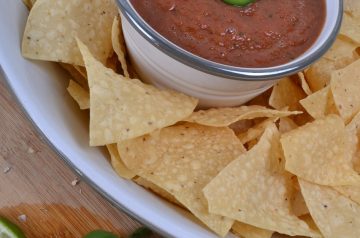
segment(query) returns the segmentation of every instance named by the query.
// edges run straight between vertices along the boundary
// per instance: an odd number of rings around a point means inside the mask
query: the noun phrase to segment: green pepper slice
[[[256,0],[223,0],[225,3],[237,6],[245,6],[255,1]]]
[[[93,231],[84,236],[84,238],[120,238],[114,234],[113,233],[101,230],[95,230],[97,231]]]

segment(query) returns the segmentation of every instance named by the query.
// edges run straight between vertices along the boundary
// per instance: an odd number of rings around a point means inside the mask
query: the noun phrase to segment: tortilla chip
[[[259,228],[243,223],[239,222],[235,222],[233,225],[231,230],[234,234],[244,238],[271,238],[273,233],[275,232],[267,230],[266,230]]]
[[[125,42],[123,36],[120,20],[121,20],[119,16],[117,16],[114,20],[112,27],[112,46],[117,56],[122,68],[124,76],[128,79],[130,77],[125,56],[126,51],[125,48]]]
[[[272,88],[269,89],[263,93],[254,98],[247,103],[245,104],[248,105],[256,105],[261,106],[268,107],[270,106],[268,102],[272,91]]]
[[[360,188],[356,186],[336,186],[332,188],[334,189],[346,197],[360,205]]]
[[[299,217],[304,215],[309,214],[309,211],[306,204],[302,194],[300,190],[295,190],[291,200],[291,204],[292,212],[293,212],[295,216]]]
[[[329,86],[328,86],[324,88],[307,97],[304,99],[300,100],[300,103],[304,108],[314,119],[318,119],[324,117],[328,114],[327,111],[329,93],[331,93]]]
[[[36,1],[36,0],[23,0],[23,2],[30,11],[32,7],[35,3]]]
[[[29,0],[29,1],[32,7],[34,5],[37,0]]]
[[[359,45],[353,42],[348,39],[341,36],[339,36],[336,40],[333,45],[324,56],[324,58],[331,60],[334,64],[335,68],[338,69],[342,68],[350,64],[359,58],[359,56],[356,51],[356,49]]]
[[[360,24],[359,20],[360,18],[355,18],[345,12],[343,15],[343,20],[342,25],[340,30],[340,34],[345,36],[347,37],[358,44],[360,44]]]
[[[352,118],[360,109],[360,95],[359,91],[360,87],[360,60],[358,60],[343,69],[333,72],[331,80],[331,89],[336,106],[339,113],[345,122],[349,122]]]
[[[265,131],[258,144],[250,150],[233,161],[214,178],[203,190],[205,196],[209,205],[209,212],[221,215],[264,229],[271,230],[290,235],[319,236],[318,232],[310,229],[308,225],[293,214],[291,210],[290,200],[292,192],[291,175],[282,169],[275,172],[270,169],[271,163],[278,161],[278,156],[281,151],[279,139],[280,135],[275,125],[271,125]]]
[[[352,153],[352,160],[354,167],[355,171],[359,174],[360,174],[360,143],[359,145],[360,139],[360,112],[359,112],[346,127],[347,132],[348,130],[349,139],[351,144],[350,153]]]
[[[299,178],[299,181],[304,198],[314,220],[324,237],[335,238],[343,237],[350,238],[358,238],[360,233],[360,206],[352,201],[348,199],[329,187],[313,184]]]
[[[294,115],[301,114],[301,112],[295,111],[289,112],[291,111],[280,111],[267,108],[260,106],[240,106],[242,107],[230,108],[214,108],[207,110],[201,110],[193,113],[191,116],[184,120],[184,121],[196,123],[202,125],[218,127],[225,127],[230,125],[238,121],[243,120],[247,120],[256,118],[269,117],[273,118],[274,117],[285,117],[290,115]]]
[[[345,0],[344,3],[344,11],[351,16],[356,18],[360,18],[360,1],[356,0]]]
[[[82,66],[73,65],[73,66],[78,72],[81,76],[87,80],[87,75],[86,68]]]
[[[311,95],[312,93],[312,92],[309,86],[307,80],[306,82],[305,74],[302,72],[300,72],[297,74],[300,81],[301,86],[306,95]]]
[[[105,67],[111,69],[116,73],[120,74],[122,73],[122,69],[120,72],[118,65],[119,66],[118,58],[116,54],[112,54],[112,56],[108,58],[106,62]]]
[[[298,126],[292,119],[285,117],[281,118],[280,117],[279,126],[279,132],[282,134],[297,128]]]
[[[118,144],[119,150],[125,164],[140,176],[162,188],[171,194],[182,204],[204,223],[221,236],[224,236],[229,230],[233,224],[233,220],[216,215],[208,213],[207,203],[202,193],[202,190],[208,182],[230,162],[245,150],[240,142],[231,129],[225,128],[208,127],[195,124],[187,123],[183,124],[162,129],[149,135],[130,140],[124,141]]]
[[[281,142],[284,152],[286,161],[285,168],[290,172],[305,180],[319,184],[332,186],[353,185],[360,183],[360,176],[353,170],[352,162],[351,143],[343,122],[341,118],[335,115],[331,115],[320,119],[282,135]]]
[[[63,63],[59,63],[60,66],[68,72],[72,79],[78,83],[83,88],[87,90],[89,89],[87,79],[86,75],[85,77],[79,72],[77,68],[72,65]]]
[[[277,118],[274,119],[273,118],[267,119],[260,123],[250,128],[245,132],[238,134],[237,136],[240,140],[242,144],[245,144],[257,138],[261,137],[267,127],[271,124],[272,124],[279,119]]]
[[[290,107],[290,109],[294,109],[292,108],[302,99],[306,97],[306,95],[300,86],[296,83],[296,79],[287,77],[281,80],[277,83],[274,85],[272,93],[269,100],[269,105],[276,109],[280,110],[284,108],[285,107]]]
[[[84,65],[81,55],[76,43],[75,37],[77,37],[87,45],[89,46],[91,51],[97,59],[104,63],[112,53],[111,36],[111,28],[114,17],[118,14],[117,6],[114,0],[91,1],[87,0],[67,1],[69,0],[37,0],[30,13],[26,26],[23,38],[22,47],[22,56],[32,59],[52,61],[67,63],[77,65]]]
[[[342,37],[338,37],[331,49],[326,53],[324,57],[310,67],[305,73],[306,78],[310,88],[314,92],[320,90],[329,85],[331,77],[331,73],[334,71],[345,67],[358,59],[359,59],[359,54],[355,51],[358,45]]]
[[[353,157],[352,163],[353,161],[355,172],[360,173],[359,165],[360,163],[360,156],[359,145],[360,137],[359,139],[360,133],[360,113],[358,113],[353,119],[346,127],[347,131],[348,131],[350,142],[351,140],[352,149],[349,150],[353,153],[352,159]],[[340,186],[332,187],[336,190],[350,199],[359,204],[360,204],[360,188],[357,184],[357,186]]]
[[[248,130],[255,125],[255,124],[254,120],[243,120],[239,121],[228,126],[234,131],[234,133],[238,135],[242,133],[244,133]]]
[[[334,101],[332,93],[329,86],[326,87],[316,92],[311,95],[300,101],[300,103],[309,114],[315,119],[323,118],[324,117],[330,114],[339,114]]]
[[[78,104],[81,110],[89,109],[90,107],[90,96],[88,91],[84,89],[78,84],[75,81],[71,80],[70,79],[69,84],[67,90],[71,96]]]
[[[314,92],[318,91],[324,88],[328,85],[329,85],[331,77],[331,72],[335,70],[337,70],[336,69],[333,62],[332,61],[325,58],[322,58],[313,64],[311,66],[305,73],[306,78],[308,79],[308,83],[311,90]]]
[[[32,4],[30,0],[22,0],[25,6],[30,10],[32,8]]]
[[[112,166],[117,174],[121,177],[129,180],[135,177],[136,175],[136,174],[127,168],[124,164],[117,149],[117,145],[115,144],[106,145],[106,146],[110,155],[111,161]]]
[[[258,144],[259,140],[259,138],[256,138],[248,142],[244,145],[247,150],[251,150],[254,146]]]
[[[182,204],[177,201],[176,198],[165,190],[151,182],[141,177],[137,177],[133,179],[134,182],[143,187],[149,190],[163,198],[168,201],[179,206],[184,208]]]
[[[86,46],[79,41],[79,46],[84,57],[87,71],[90,90],[90,145],[94,146],[114,143],[144,135],[157,129],[172,125],[181,120],[189,116],[193,111],[197,104],[198,100],[180,93],[168,90],[161,90],[149,85],[144,84],[140,81],[136,79],[132,80],[127,79],[122,76],[115,73],[110,69],[106,68],[92,56]]]
[[[351,142],[351,150],[354,157],[355,155],[355,154],[359,147],[360,135],[360,112],[359,112],[346,127],[349,137],[349,139]]]

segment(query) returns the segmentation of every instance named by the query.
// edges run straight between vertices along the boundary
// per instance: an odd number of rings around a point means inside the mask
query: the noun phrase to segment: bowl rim
[[[314,52],[307,57],[297,62],[291,61],[288,63],[277,66],[264,68],[249,68],[232,66],[214,62],[203,58],[185,50],[171,42],[161,35],[143,20],[132,6],[129,0],[116,0],[122,14],[137,32],[145,39],[155,47],[170,57],[190,67],[206,73],[224,78],[242,81],[264,81],[276,79],[291,75],[305,69],[316,61],[326,53],[329,48],[333,45],[340,30],[343,16],[343,0],[338,0],[339,4],[335,26],[330,35],[323,44],[318,47]]]

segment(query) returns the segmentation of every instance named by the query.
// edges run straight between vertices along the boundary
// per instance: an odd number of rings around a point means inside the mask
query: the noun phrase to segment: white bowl
[[[186,93],[200,99],[200,104],[204,107],[235,106],[243,103],[262,93],[273,85],[277,79],[293,74],[302,70],[307,67],[322,56],[330,47],[335,40],[341,24],[343,8],[343,4],[342,0],[326,0],[326,9],[327,13],[325,23],[322,31],[319,37],[312,47],[306,51],[303,55],[288,63],[274,67],[264,68],[247,68],[228,66],[206,60],[184,50],[167,40],[150,27],[136,12],[129,0],[118,0],[120,8],[124,17],[122,22],[125,40],[127,45],[130,56],[135,67],[142,79],[158,86],[170,88]]]
[[[181,237],[188,238],[195,237],[213,238],[218,237],[203,227],[190,220],[175,207],[130,181],[122,179],[116,174],[100,149],[88,147],[88,123],[86,119],[87,112],[81,112],[66,91],[68,76],[57,64],[53,63],[26,60],[21,55],[20,49],[23,32],[28,14],[27,10],[21,0],[10,1],[0,1],[0,63],[3,75],[25,111],[42,136],[62,158],[72,168],[78,173],[82,180],[88,183],[116,206],[157,231],[166,237]]]

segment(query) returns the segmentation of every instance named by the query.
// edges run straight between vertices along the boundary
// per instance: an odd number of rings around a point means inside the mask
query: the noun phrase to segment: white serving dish
[[[124,35],[130,56],[135,67],[142,79],[160,87],[171,88],[185,93],[200,99],[200,106],[205,107],[217,107],[234,106],[242,104],[246,102],[270,88],[280,78],[299,72],[321,57],[333,43],[340,27],[342,16],[342,0],[326,0],[327,14],[324,27],[319,37],[312,47],[299,57],[289,63],[275,67],[254,69],[228,66],[208,61],[182,49],[169,41],[152,29],[136,12],[131,5],[129,0],[117,0],[122,11],[122,22]]]
[[[105,158],[103,151],[98,148],[92,148],[88,146],[88,124],[86,120],[87,112],[79,110],[77,105],[70,97],[66,91],[68,80],[67,74],[55,63],[28,60],[23,58],[20,51],[22,36],[28,13],[21,0],[14,0],[10,1],[0,0],[0,70],[28,117],[37,129],[39,133],[72,169],[78,173],[82,180],[88,183],[113,204],[166,237],[193,238],[213,238],[217,236],[202,226],[192,221],[177,208],[130,181],[122,179],[114,172],[110,164]]]
[[[203,238],[213,238],[218,237],[203,227],[190,220],[175,207],[133,183],[120,178],[113,170],[110,164],[105,158],[105,154],[99,148],[92,148],[88,146],[88,128],[86,120],[86,112],[81,112],[66,91],[68,76],[54,63],[27,60],[22,57],[20,50],[22,36],[28,13],[21,0],[0,0],[0,64],[5,78],[30,120],[34,123],[40,134],[61,157],[72,168],[88,183],[116,206],[147,225],[166,237]]]

